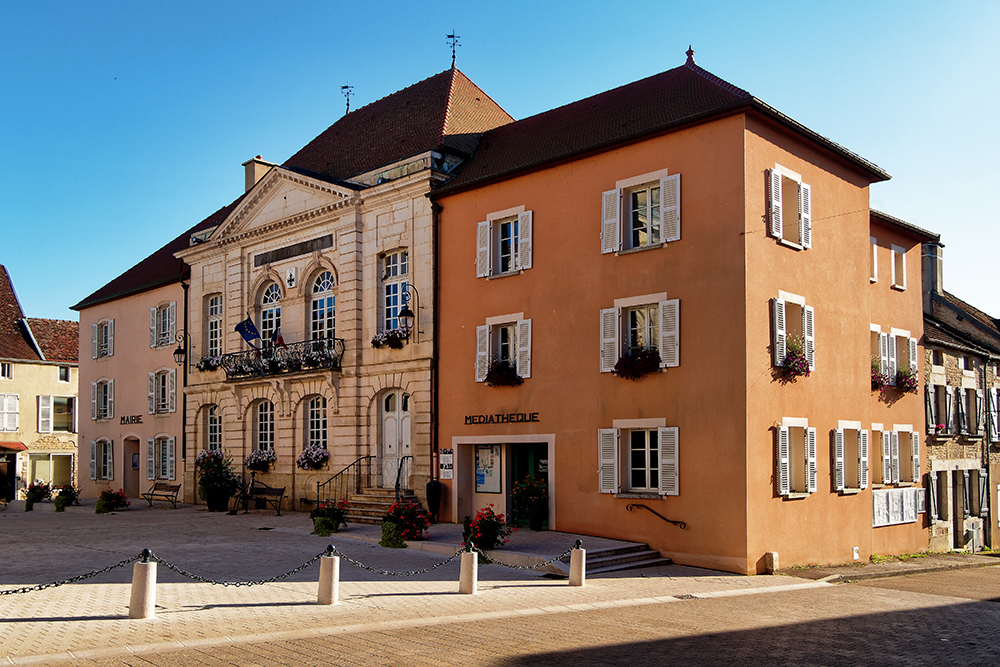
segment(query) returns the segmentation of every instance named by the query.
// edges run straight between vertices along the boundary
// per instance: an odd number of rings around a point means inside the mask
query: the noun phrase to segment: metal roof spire
[[[696,63],[694,57],[694,51],[691,45],[689,45],[689,49],[686,51],[687,59],[686,64],[691,65],[695,65]]]
[[[451,46],[452,56],[451,68],[455,70],[456,64],[456,48],[461,45],[458,41],[461,37],[454,33],[457,32],[453,29],[451,34],[447,35],[446,38]]]

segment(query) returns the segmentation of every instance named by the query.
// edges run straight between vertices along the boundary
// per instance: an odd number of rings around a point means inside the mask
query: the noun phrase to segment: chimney
[[[939,295],[943,294],[943,245],[939,243],[923,243],[922,248],[922,284],[923,306],[924,314],[932,315],[931,296],[932,292]]]
[[[268,171],[275,164],[264,161],[259,154],[256,157],[242,164],[245,169],[245,191],[249,191]]]

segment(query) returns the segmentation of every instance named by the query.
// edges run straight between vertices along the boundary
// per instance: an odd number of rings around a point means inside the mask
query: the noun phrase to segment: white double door
[[[380,403],[381,421],[381,436],[379,442],[378,453],[380,476],[380,487],[385,488],[394,488],[398,474],[402,477],[401,488],[407,487],[411,459],[407,460],[401,470],[400,462],[403,457],[410,455],[411,447],[410,395],[400,390],[391,390],[384,395]]]

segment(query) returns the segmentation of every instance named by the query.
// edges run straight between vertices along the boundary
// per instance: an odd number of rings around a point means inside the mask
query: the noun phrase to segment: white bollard
[[[478,579],[478,554],[474,552],[466,552],[462,554],[459,593],[477,595]]]
[[[320,573],[318,590],[317,603],[323,605],[334,605],[339,603],[339,593],[340,559],[338,556],[323,556],[320,560]]]
[[[151,561],[145,562],[135,562],[133,569],[133,576],[129,608],[129,619],[135,619],[154,618],[155,611],[156,561]]]
[[[584,586],[586,577],[586,550],[582,548],[576,548],[571,551],[570,558],[569,586]]]

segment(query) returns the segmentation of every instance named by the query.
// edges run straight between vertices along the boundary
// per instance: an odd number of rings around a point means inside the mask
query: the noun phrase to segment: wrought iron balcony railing
[[[345,347],[345,339],[329,338],[274,346],[269,344],[260,350],[250,350],[222,355],[219,365],[226,370],[227,380],[233,380],[325,369],[339,370]]]

